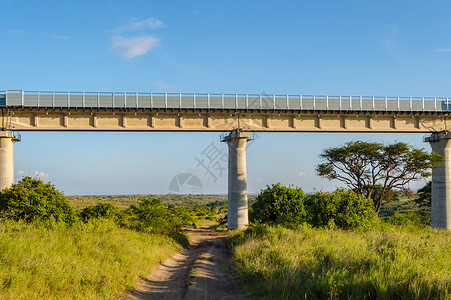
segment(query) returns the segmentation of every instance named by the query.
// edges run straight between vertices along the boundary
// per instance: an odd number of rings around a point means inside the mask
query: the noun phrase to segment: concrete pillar
[[[17,140],[13,133],[9,131],[0,131],[0,190],[10,187],[14,182],[14,174],[13,153],[13,141]]]
[[[431,224],[432,228],[441,228],[451,230],[451,133],[448,131],[441,131],[443,132],[434,133],[429,137],[425,138],[425,141],[429,142],[433,151],[445,157],[445,160],[442,164],[441,168],[432,169],[432,183]]]
[[[228,171],[228,229],[242,229],[247,227],[248,223],[248,212],[247,189],[246,155],[246,144],[249,139],[250,141],[250,134],[239,129],[237,129],[232,131],[229,135],[222,138],[222,142],[227,142],[229,150]]]

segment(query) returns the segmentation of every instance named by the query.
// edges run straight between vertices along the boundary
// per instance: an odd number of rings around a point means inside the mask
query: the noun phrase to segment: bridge
[[[21,140],[15,131],[200,131],[229,132],[222,140],[229,145],[229,207],[228,228],[244,228],[247,224],[246,142],[251,138],[249,132],[337,132],[432,133],[425,141],[430,143],[434,152],[445,155],[446,160],[441,169],[433,170],[432,187],[432,227],[451,229],[451,166],[448,162],[451,158],[451,135],[448,131],[448,124],[450,120],[451,104],[448,97],[400,97],[354,96],[291,95],[179,93],[97,92],[73,92],[6,90],[0,92],[0,106],[2,113],[2,130],[0,134],[0,189],[11,186],[14,181],[13,156],[13,142]]]

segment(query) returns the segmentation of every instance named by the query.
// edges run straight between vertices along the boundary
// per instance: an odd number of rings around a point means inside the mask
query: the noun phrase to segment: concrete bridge
[[[229,204],[228,228],[244,228],[247,224],[247,191],[245,143],[251,138],[248,132],[360,132],[405,133],[412,132],[433,134],[425,140],[430,143],[434,152],[445,155],[446,159],[442,169],[433,170],[432,187],[432,227],[451,229],[451,147],[449,130],[451,106],[447,97],[400,97],[289,95],[165,93],[133,93],[28,91],[9,90],[0,92],[0,106],[2,113],[2,130],[0,136],[0,189],[11,186],[14,180],[13,159],[13,142],[21,139],[12,132],[20,131],[210,131],[231,133],[221,139],[229,145]]]

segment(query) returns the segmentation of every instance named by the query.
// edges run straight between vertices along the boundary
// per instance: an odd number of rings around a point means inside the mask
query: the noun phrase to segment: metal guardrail
[[[372,111],[425,111],[432,112],[451,111],[451,107],[448,97],[389,97],[367,96],[332,96],[310,95],[279,95],[245,94],[163,93],[91,92],[71,92],[6,90],[0,92],[0,106],[15,106],[53,108],[57,107],[70,108],[144,108],[171,109],[222,109],[257,110],[291,110]]]

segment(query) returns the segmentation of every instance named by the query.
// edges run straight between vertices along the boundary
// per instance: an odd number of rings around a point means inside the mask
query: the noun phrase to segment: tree
[[[414,200],[418,205],[422,207],[426,207],[430,208],[431,206],[431,181],[429,181],[425,186],[421,188],[417,191],[417,195],[415,199]]]
[[[401,190],[406,193],[410,193],[409,183],[431,175],[430,169],[440,167],[443,157],[433,152],[429,153],[422,149],[417,149],[405,143],[399,142],[387,145],[379,143],[356,141],[346,143],[344,146],[325,149],[320,157],[326,161],[317,166],[316,170],[318,175],[326,178],[330,180],[338,180],[343,182],[358,193],[365,196],[373,201],[375,210],[378,214],[384,200],[388,197],[393,189]]]
[[[56,221],[60,221],[71,224],[76,220],[76,216],[75,212],[64,195],[57,190],[51,183],[45,183],[40,179],[27,176],[17,183],[8,188],[4,189],[0,194],[0,217],[16,220],[23,220],[28,222],[33,220],[48,221],[52,219]]]

